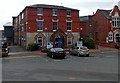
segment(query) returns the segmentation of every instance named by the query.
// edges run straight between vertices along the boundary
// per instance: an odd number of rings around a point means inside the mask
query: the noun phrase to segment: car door
[[[73,54],[77,54],[79,49],[79,47],[77,47],[73,50]]]

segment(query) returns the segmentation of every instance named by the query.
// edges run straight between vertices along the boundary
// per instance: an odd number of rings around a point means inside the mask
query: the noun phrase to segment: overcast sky
[[[92,15],[94,11],[95,13],[97,9],[108,9],[108,10],[113,8],[115,6],[113,5],[118,5],[118,3],[120,0],[1,0],[0,5],[0,17],[1,15],[0,24],[0,30],[4,29],[3,28],[3,25],[7,23],[8,22],[12,22],[12,16],[16,16],[27,6],[35,4],[45,4],[54,5],[58,5],[62,6],[60,5],[67,7],[78,9],[80,10],[80,16],[91,15]]]

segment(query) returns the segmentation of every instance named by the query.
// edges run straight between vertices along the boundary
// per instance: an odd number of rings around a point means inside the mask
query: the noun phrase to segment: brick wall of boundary
[[[101,43],[98,45],[106,47],[110,47],[115,48],[116,44],[114,43]]]

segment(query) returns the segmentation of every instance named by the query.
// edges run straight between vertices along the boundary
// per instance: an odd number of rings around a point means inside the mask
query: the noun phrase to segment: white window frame
[[[108,40],[109,42],[113,42],[113,32],[109,32],[108,35]]]
[[[73,45],[72,44],[72,37],[67,37],[67,45]],[[69,44],[69,40],[71,43]]]
[[[53,32],[55,30],[58,30],[58,22],[57,21],[55,22],[53,22]],[[56,23],[56,25],[54,25],[54,23]]]
[[[67,17],[71,17],[71,10],[67,10],[66,13]]]
[[[116,37],[120,38],[120,33],[119,35],[119,33],[116,33],[115,35],[115,43],[119,43],[116,39],[118,38]],[[116,36],[118,34],[119,36]]]
[[[72,31],[72,26],[72,21],[66,21],[67,25],[67,31]],[[68,27],[68,23],[71,23],[71,26],[69,26]],[[70,27],[71,27],[71,29],[69,29]]]
[[[41,39],[42,42],[40,46],[43,46],[43,37],[38,37],[37,40],[38,45],[39,44],[38,40]]]
[[[116,28],[120,27],[120,16],[113,16],[112,19],[112,27]]]
[[[58,12],[58,10],[57,9],[53,9],[52,11],[52,15],[55,16],[57,16]]]
[[[43,9],[42,8],[38,8],[37,11],[37,15],[43,15]],[[40,12],[39,13],[39,11],[40,11]]]
[[[44,20],[45,19],[41,20],[36,19],[37,23],[37,31],[44,31],[43,30],[43,24]],[[42,29],[40,30],[38,28],[38,23],[39,21],[42,22]]]

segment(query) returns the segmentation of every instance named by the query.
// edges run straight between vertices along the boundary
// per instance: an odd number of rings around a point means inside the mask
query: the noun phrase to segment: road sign
[[[83,41],[77,41],[77,47],[82,47],[83,45]]]

